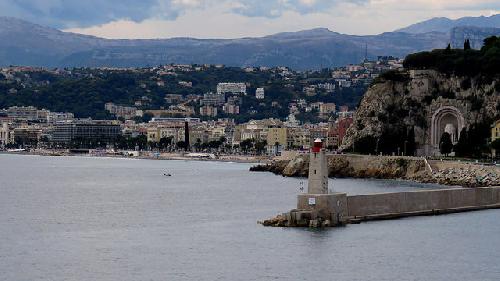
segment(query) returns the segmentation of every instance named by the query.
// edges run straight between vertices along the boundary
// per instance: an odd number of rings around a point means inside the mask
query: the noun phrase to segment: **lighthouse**
[[[343,193],[330,192],[328,185],[328,165],[326,153],[321,139],[316,139],[314,142],[310,152],[308,183],[308,188],[307,193],[298,194],[297,208],[289,213],[289,225],[302,226],[317,226],[336,225],[341,224],[346,213],[347,199],[347,195]]]
[[[325,152],[323,148],[323,143],[321,139],[316,139],[313,144],[310,155],[309,171],[308,178],[308,194],[329,194],[328,183],[328,169],[327,160]]]

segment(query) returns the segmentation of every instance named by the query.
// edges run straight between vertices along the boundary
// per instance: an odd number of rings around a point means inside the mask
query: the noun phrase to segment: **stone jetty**
[[[464,183],[466,180],[469,186],[484,185],[492,185],[499,182],[495,167],[475,166],[468,164],[439,162],[430,164],[426,159],[384,158],[377,158],[378,163],[366,162],[367,158],[356,158],[354,164],[346,164],[347,160],[337,162],[339,158],[333,157],[327,157],[321,140],[317,139],[314,143],[307,160],[303,158],[296,158],[283,167],[282,173],[287,173],[293,170],[293,174],[304,174],[304,168],[307,167],[308,181],[307,193],[298,195],[296,209],[280,214],[273,218],[258,222],[265,226],[288,227],[327,227],[380,219],[392,219],[411,216],[434,215],[487,209],[500,208],[500,187],[457,188],[362,195],[349,196],[345,193],[335,192],[328,187],[328,177],[332,172],[337,174],[339,165],[352,174],[359,173],[363,175],[401,175],[420,177],[425,174],[428,179],[435,179],[449,183]],[[256,170],[279,170],[277,165],[259,166]],[[356,172],[357,166],[365,168]],[[388,164],[388,167],[383,167],[382,163]],[[379,170],[374,170],[377,165]],[[457,174],[457,170],[462,171]]]

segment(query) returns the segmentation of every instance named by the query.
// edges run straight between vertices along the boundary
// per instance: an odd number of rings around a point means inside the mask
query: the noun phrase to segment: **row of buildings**
[[[36,147],[42,144],[54,147],[68,147],[72,145],[99,147],[113,145],[118,138],[136,138],[143,135],[150,144],[160,143],[162,139],[168,139],[173,149],[178,142],[186,142],[187,138],[191,147],[214,141],[223,141],[227,147],[237,147],[247,140],[254,144],[259,143],[264,144],[268,154],[279,154],[282,150],[295,149],[308,149],[314,139],[319,138],[327,140],[327,146],[334,148],[339,146],[346,131],[353,119],[349,116],[339,116],[324,123],[299,125],[293,117],[285,121],[274,119],[253,120],[242,124],[235,124],[234,120],[228,118],[208,121],[203,121],[197,118],[154,118],[148,123],[137,123],[132,121],[76,119],[71,115],[66,115],[67,119],[54,122],[42,122],[34,116],[27,117],[19,112],[29,110],[26,108],[10,108],[3,111],[8,113],[0,116],[0,147]],[[186,121],[189,129],[186,135]]]

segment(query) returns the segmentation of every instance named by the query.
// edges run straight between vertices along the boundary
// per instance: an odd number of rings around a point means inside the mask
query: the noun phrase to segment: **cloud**
[[[278,17],[287,12],[295,12],[301,15],[321,12],[332,8],[340,4],[361,4],[368,3],[370,0],[269,0],[259,1],[245,0],[243,1],[239,1],[240,6],[233,9],[233,12],[243,15],[253,17]]]
[[[199,10],[203,10],[222,5],[228,7],[232,13],[252,17],[280,17],[283,13],[292,11],[301,14],[307,14],[319,12],[325,9],[329,9],[341,3],[366,3],[370,0],[238,0],[234,1],[230,0],[112,0],[1,0],[0,15],[19,17],[42,24],[60,28],[77,27],[87,27],[122,20],[127,20],[139,23],[148,19],[174,20],[183,14]]]
[[[156,0],[143,0],[139,1],[133,0],[78,0],[74,1],[60,0],[2,0],[3,4],[0,13],[5,16],[13,16],[18,17],[41,24],[48,25],[55,27],[85,27],[121,19],[128,19],[139,22],[151,16],[152,12],[152,7],[156,4]]]
[[[334,31],[352,34],[373,34],[389,31],[437,16],[444,16],[452,18],[467,16],[491,15],[500,12],[500,1],[496,0],[0,0],[0,16],[13,16],[44,25],[87,34],[112,38],[150,38],[184,36],[211,38],[224,38],[266,35],[279,32],[300,30],[318,27],[326,27]]]

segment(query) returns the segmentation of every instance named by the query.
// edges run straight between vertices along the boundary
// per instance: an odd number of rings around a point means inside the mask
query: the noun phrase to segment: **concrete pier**
[[[357,223],[368,220],[385,219],[391,219],[403,217],[425,215],[433,215],[493,208],[500,208],[500,187],[468,188],[457,188],[376,194],[348,196],[344,193],[329,192],[328,183],[328,167],[321,139],[316,139],[310,154],[308,185],[308,193],[298,195],[297,202],[297,208],[271,219],[262,222],[264,226],[311,227],[336,226],[348,223]]]
[[[264,225],[273,226],[336,226],[351,223],[358,223],[364,221],[394,219],[405,217],[429,215],[435,215],[500,208],[500,187],[485,187],[483,188],[457,188],[403,192],[348,196],[344,193],[337,193],[325,195],[317,195],[303,194],[298,196],[297,208],[288,213],[263,222]],[[300,213],[300,216],[287,214]],[[293,220],[298,217],[301,220]]]
[[[346,222],[357,222],[368,220],[398,218],[403,217],[423,215],[436,215],[477,210],[486,209],[500,208],[500,187],[486,187],[484,188],[455,188],[439,190],[433,190],[406,192],[349,196],[347,198],[347,213]]]

